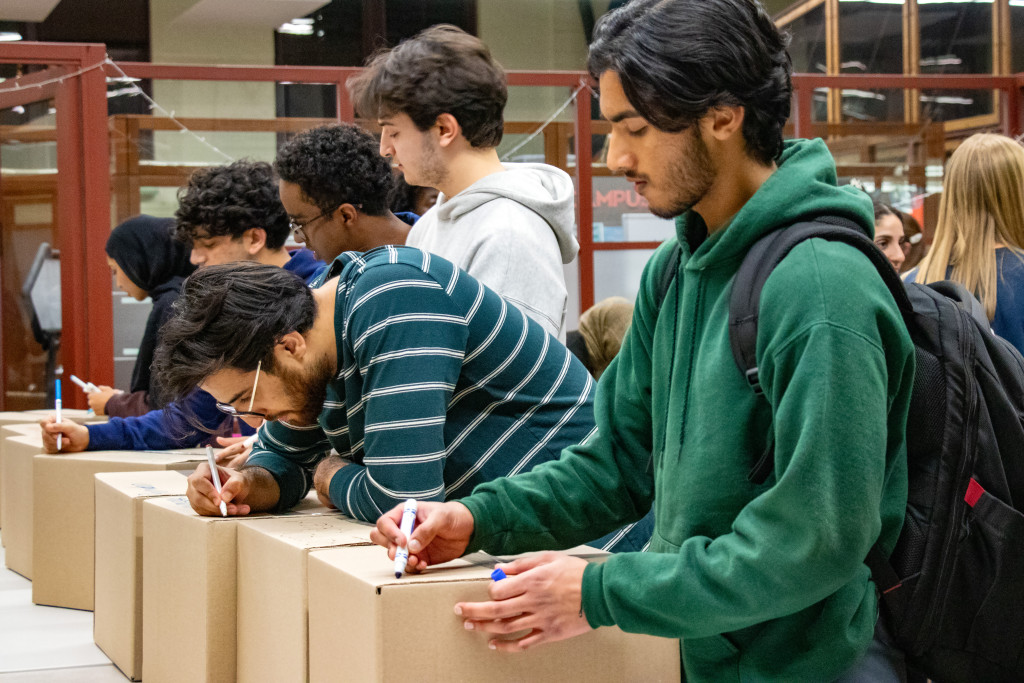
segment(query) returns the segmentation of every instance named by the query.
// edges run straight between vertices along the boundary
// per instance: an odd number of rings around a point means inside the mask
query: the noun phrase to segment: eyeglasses
[[[253,387],[250,398],[249,406],[247,411],[239,411],[229,404],[220,402],[216,402],[217,409],[224,413],[234,417],[254,417],[267,420],[267,416],[263,413],[251,411],[254,403],[255,395],[261,370],[262,360],[258,364]]]
[[[294,220],[289,220],[289,227],[292,232],[294,239],[305,243],[307,239],[306,229],[315,222],[329,216],[339,209],[343,205],[339,205],[338,207],[325,211],[318,215],[301,223]],[[361,210],[363,205],[357,203],[354,208]]]
[[[305,231],[306,228],[317,221],[330,216],[336,209],[336,208],[321,213],[315,217],[300,223],[294,220],[289,220],[289,227],[296,241],[307,242],[307,235]]]

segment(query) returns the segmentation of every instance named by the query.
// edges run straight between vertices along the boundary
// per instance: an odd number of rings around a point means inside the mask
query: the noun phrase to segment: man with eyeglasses
[[[289,233],[289,220],[278,196],[275,175],[270,164],[243,160],[229,164],[196,170],[179,193],[179,207],[176,213],[176,237],[192,245],[191,261],[201,268],[236,261],[253,261],[277,267],[309,283],[324,266],[306,248],[289,253],[283,246]],[[44,448],[49,452],[57,452],[56,435],[63,434],[61,453],[88,450],[159,450],[190,447],[211,439],[211,434],[234,432],[232,420],[216,409],[213,397],[197,389],[161,410],[130,418],[111,418],[107,423],[83,426],[66,421],[56,425],[52,417],[41,422]],[[242,435],[251,434],[252,430],[240,424]]]
[[[465,496],[479,483],[525,471],[557,458],[563,448],[592,436],[594,380],[574,356],[519,309],[446,260],[413,248],[386,246],[365,253],[345,252],[332,263],[327,282],[319,288],[306,288],[276,269],[256,264],[233,264],[200,269],[183,287],[178,314],[165,326],[153,369],[171,395],[183,395],[198,385],[216,397],[220,410],[255,424],[267,419],[249,461],[239,470],[221,468],[222,493],[217,495],[204,464],[189,478],[188,497],[197,513],[217,516],[223,499],[230,515],[291,508],[313,484],[323,502],[357,519],[371,521],[401,499],[444,500]],[[649,538],[650,528],[641,525],[593,543],[641,545]]]
[[[315,128],[298,134],[279,149],[275,164],[281,201],[287,212],[295,241],[306,245],[320,259],[329,262],[345,251],[367,251],[378,246],[403,244],[417,216],[411,213],[391,213],[388,201],[393,191],[394,179],[389,161],[378,154],[378,143],[372,135],[351,124],[333,124]]]

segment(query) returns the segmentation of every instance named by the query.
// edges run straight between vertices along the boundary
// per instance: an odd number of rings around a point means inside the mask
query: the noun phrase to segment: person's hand
[[[431,565],[440,564],[464,555],[474,529],[474,519],[468,508],[457,502],[442,503],[432,502],[417,502],[417,522],[408,545],[409,554],[407,571],[414,573],[422,571]],[[394,559],[397,548],[405,544],[406,540],[400,529],[404,503],[396,506],[379,518],[375,528],[371,530],[371,541],[388,549],[389,558]]]
[[[250,437],[216,437],[217,444],[225,448],[215,455],[217,464],[228,468],[237,469],[246,463],[253,447],[245,445],[245,441]]]
[[[495,638],[488,641],[489,648],[507,652],[520,652],[539,644],[559,641],[580,635],[592,629],[582,612],[582,579],[587,560],[552,551],[498,566],[509,578],[493,582],[488,590],[492,601],[473,603],[459,603],[455,605],[455,613],[464,618],[465,629],[501,635],[529,631],[516,639]]]
[[[219,496],[211,479],[211,471],[207,462],[202,462],[187,479],[187,496],[193,509],[202,516],[221,516],[219,504],[222,500],[226,503],[226,508],[229,516],[240,516],[249,514],[251,507],[244,502],[250,491],[250,482],[244,471],[237,471],[221,467],[217,467],[222,485],[222,492]]]
[[[105,385],[100,385],[97,391],[88,393],[87,398],[90,408],[98,415],[105,415],[105,407],[108,401],[113,395],[123,393],[122,391]]]
[[[42,439],[44,450],[48,453],[57,453],[57,434],[63,434],[60,453],[80,452],[87,448],[89,441],[89,432],[87,427],[78,424],[70,420],[63,420],[60,424],[56,424],[56,417],[51,415],[39,422],[42,430]]]
[[[322,504],[331,509],[336,509],[330,498],[330,484],[333,477],[340,469],[349,464],[339,456],[335,454],[330,454],[319,462],[314,472],[313,483],[319,499]]]

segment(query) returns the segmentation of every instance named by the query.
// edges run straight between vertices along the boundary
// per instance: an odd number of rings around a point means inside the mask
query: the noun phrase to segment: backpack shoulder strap
[[[670,252],[664,268],[659,274],[655,298],[655,307],[659,311],[678,272],[678,267],[681,255],[681,246],[676,239]]]
[[[774,269],[793,248],[807,239],[818,238],[841,242],[857,248],[868,257],[889,289],[905,319],[912,314],[912,307],[902,282],[888,260],[855,222],[839,217],[822,217],[813,221],[801,222],[768,234],[753,245],[744,258],[734,279],[730,296],[729,331],[730,344],[735,362],[755,393],[761,394],[756,355],[756,347],[760,299],[763,286]]]

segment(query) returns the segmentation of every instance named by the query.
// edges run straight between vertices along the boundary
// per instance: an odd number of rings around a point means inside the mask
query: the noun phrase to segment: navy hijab
[[[196,268],[189,262],[190,246],[178,241],[173,237],[174,219],[142,215],[128,219],[113,229],[106,243],[106,254],[114,260],[129,279],[149,294],[154,304],[148,319],[132,376],[130,392],[150,391],[149,404],[155,408],[154,393],[150,386],[150,368],[160,328],[172,314],[172,305],[177,298],[184,279]]]

